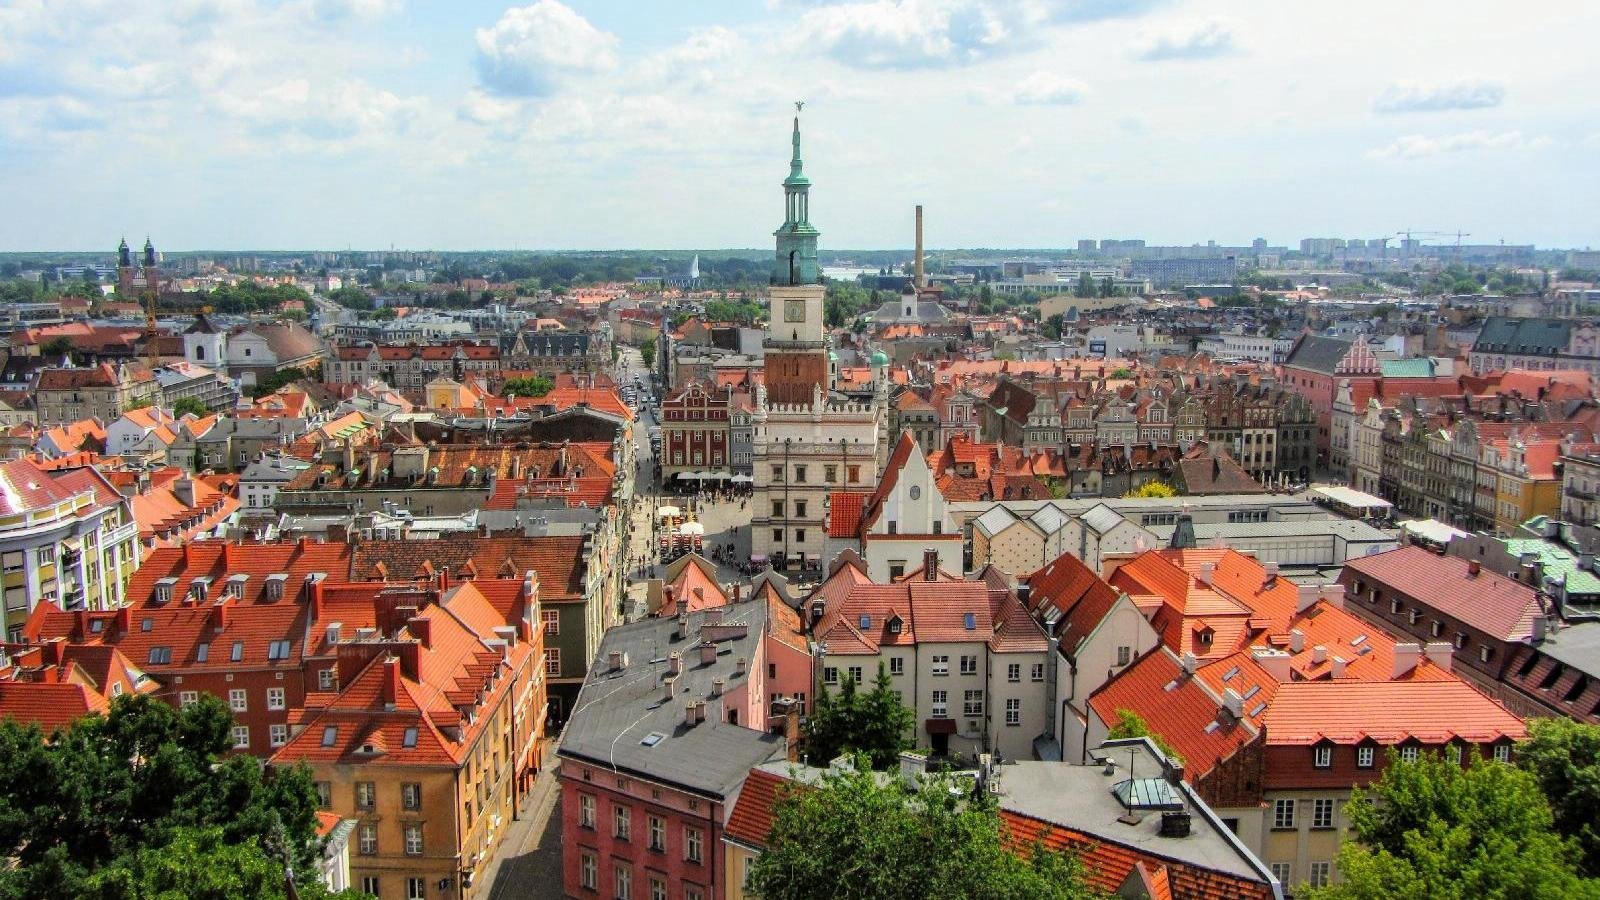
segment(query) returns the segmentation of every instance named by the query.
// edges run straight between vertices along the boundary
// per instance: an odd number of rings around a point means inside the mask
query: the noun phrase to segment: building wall
[[[915,570],[923,566],[925,550],[935,550],[938,555],[938,567],[948,572],[958,572],[962,570],[964,547],[959,533],[946,535],[903,535],[893,538],[868,536],[862,545],[863,558],[870,576],[880,582]]]
[[[827,562],[821,558],[825,537],[825,499],[830,492],[840,490],[869,490],[878,480],[879,427],[876,408],[851,405],[843,407],[770,407],[764,415],[758,411],[753,429],[753,484],[751,532],[752,553],[770,558],[781,552],[788,561],[787,568],[798,568],[801,559],[817,570]],[[784,502],[785,517],[772,516],[772,501]],[[795,515],[797,501],[805,501],[806,515]]]
[[[1088,750],[1104,738],[1103,732],[1086,744],[1087,730],[1080,722],[1093,716],[1087,701],[1092,694],[1159,643],[1159,638],[1145,617],[1129,599],[1122,597],[1117,600],[1098,625],[1077,648],[1065,648],[1072,658],[1060,660],[1056,684],[1057,738],[1061,745],[1064,761],[1086,763]]]
[[[722,800],[696,795],[675,787],[597,768],[569,759],[559,770],[558,778],[562,792],[564,894],[569,897],[617,898],[617,870],[620,866],[631,876],[631,898],[651,898],[651,878],[663,882],[666,896],[686,900],[716,900],[726,896],[720,874],[725,866],[721,826],[725,814]],[[648,850],[650,817],[661,820],[664,840],[661,851]],[[586,856],[594,861],[597,877],[595,890],[583,887],[582,880]],[[625,809],[629,826],[628,840],[616,835],[616,809]],[[699,862],[686,857],[691,833],[698,833],[701,848]],[[586,797],[596,812],[593,827],[582,823]]]

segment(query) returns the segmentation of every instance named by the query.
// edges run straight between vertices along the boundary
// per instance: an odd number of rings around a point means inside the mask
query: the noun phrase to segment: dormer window
[[[153,598],[155,603],[164,603],[169,602],[172,598],[173,587],[176,583],[177,579],[172,577],[166,577],[158,580],[155,585]]]
[[[226,583],[226,588],[227,596],[236,600],[240,600],[244,599],[245,587],[249,577],[247,574],[238,574],[229,576]]]
[[[275,573],[267,577],[265,585],[265,599],[272,601],[283,599],[284,587],[288,575],[284,573]]]

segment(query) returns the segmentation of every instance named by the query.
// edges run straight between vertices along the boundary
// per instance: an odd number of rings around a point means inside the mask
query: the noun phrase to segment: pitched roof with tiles
[[[1515,580],[1481,567],[1477,575],[1472,575],[1470,560],[1452,556],[1439,556],[1420,547],[1409,545],[1389,551],[1348,561],[1340,580],[1355,593],[1355,583],[1359,580],[1366,586],[1383,585],[1496,638],[1509,641],[1519,641],[1531,638],[1534,620],[1540,613],[1539,597],[1533,589]]]
[[[485,537],[474,534],[451,534],[430,541],[366,540],[350,549],[348,569],[351,581],[385,580],[406,581],[435,576],[446,568],[460,578],[471,567],[482,578],[520,578],[529,569],[537,573],[542,601],[582,600],[586,592],[585,538],[581,536],[501,536]]]
[[[1058,623],[1061,649],[1069,656],[1075,655],[1077,648],[1111,608],[1119,597],[1119,593],[1075,555],[1068,552],[1024,579],[1030,588],[1028,604],[1034,617],[1042,622]]]
[[[857,538],[860,529],[862,509],[871,493],[859,491],[836,491],[829,494],[828,523],[828,538]]]
[[[889,584],[872,583],[852,565],[842,567],[807,598],[806,605],[820,604],[824,612],[813,628],[814,635],[828,644],[828,653],[876,654],[881,646],[907,646],[918,643],[987,642],[996,653],[1045,649],[1044,637],[1009,591],[977,580],[907,580]]]
[[[1263,720],[1271,744],[1314,744],[1325,740],[1349,745],[1368,739],[1391,746],[1408,739],[1435,746],[1455,740],[1478,744],[1525,737],[1525,722],[1461,679],[1354,682],[1292,682],[1282,685]]]
[[[1221,699],[1204,681],[1184,672],[1178,655],[1165,646],[1160,646],[1125,669],[1091,695],[1088,704],[1104,724],[1114,727],[1120,710],[1129,709],[1142,716],[1150,730],[1171,745],[1183,759],[1185,780],[1197,781],[1258,736],[1259,730],[1247,720],[1235,720],[1223,710]]]
[[[670,576],[661,606],[655,613],[660,616],[676,615],[676,601],[684,601],[688,612],[697,612],[709,608],[725,606],[729,603],[729,598],[716,579],[716,570],[713,564],[696,554],[690,553],[673,563],[680,566],[677,573]]]
[[[786,791],[810,789],[807,785],[771,771],[758,767],[750,770],[738,797],[729,813],[724,832],[726,836],[750,848],[765,849],[773,826],[775,808]]]

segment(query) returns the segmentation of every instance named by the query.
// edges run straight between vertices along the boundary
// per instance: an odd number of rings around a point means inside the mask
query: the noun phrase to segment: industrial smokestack
[[[923,214],[922,206],[918,204],[915,209],[915,248],[914,271],[914,287],[919,290],[925,287],[924,272]]]

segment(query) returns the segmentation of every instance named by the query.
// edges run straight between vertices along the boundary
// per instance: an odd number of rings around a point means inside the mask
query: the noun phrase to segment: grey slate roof
[[[1564,352],[1568,345],[1573,321],[1548,318],[1519,318],[1494,316],[1486,319],[1473,346],[1473,352],[1552,355]]]
[[[1303,334],[1292,347],[1283,365],[1331,375],[1335,374],[1338,364],[1351,349],[1354,342],[1341,339],[1311,334]]]
[[[673,617],[655,618],[611,628],[605,635],[569,718],[559,751],[564,758],[580,758],[592,764],[637,775],[718,799],[736,792],[751,767],[785,754],[784,739],[740,724],[726,723],[721,698],[711,696],[714,679],[722,678],[726,694],[744,689],[756,665],[767,618],[766,603],[748,601],[687,615],[688,638],[677,638],[678,621]],[[729,624],[745,624],[744,633],[715,641],[717,656],[711,665],[701,665],[699,648],[703,627],[719,628],[726,631]],[[671,702],[663,702],[664,679],[671,651],[679,651],[683,662]],[[703,699],[708,704],[705,720],[693,726],[685,725],[684,702]],[[612,650],[627,654],[626,666],[613,670],[608,662]],[[735,675],[738,658],[746,660],[745,675]],[[657,733],[661,738],[650,747],[640,742]]]

